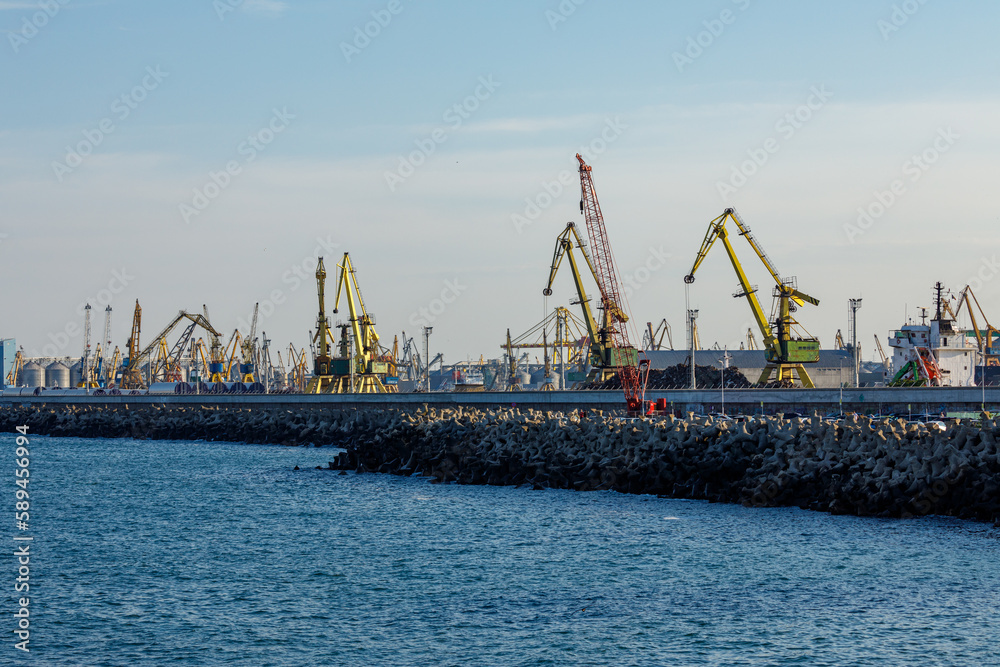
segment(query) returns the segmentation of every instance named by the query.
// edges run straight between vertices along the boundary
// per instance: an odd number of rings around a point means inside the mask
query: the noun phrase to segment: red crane
[[[601,306],[605,312],[608,325],[604,333],[608,338],[604,343],[611,352],[611,358],[624,391],[628,410],[633,413],[639,412],[643,406],[645,388],[640,368],[645,367],[648,376],[649,359],[638,360],[638,351],[630,342],[626,326],[628,316],[625,311],[626,305],[621,296],[620,284],[600,207],[593,184],[592,167],[586,164],[581,155],[577,153],[582,192],[580,206],[586,222],[595,272],[601,295]]]

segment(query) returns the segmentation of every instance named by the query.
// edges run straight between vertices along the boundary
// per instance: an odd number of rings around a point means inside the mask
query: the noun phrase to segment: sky
[[[796,276],[799,289],[821,301],[796,313],[804,328],[832,348],[836,330],[847,332],[848,298],[863,298],[857,333],[867,360],[875,342],[931,304],[932,284],[940,280],[955,293],[970,283],[987,314],[1000,323],[998,214],[990,200],[1000,148],[1000,52],[993,45],[1000,6],[981,2],[928,0],[815,2],[726,0],[699,3],[589,0],[506,2],[180,0],[169,3],[70,0],[0,1],[0,208],[0,337],[15,337],[28,355],[80,355],[84,305],[92,304],[94,341],[102,337],[105,307],[113,307],[112,341],[124,347],[139,299],[144,345],[180,311],[208,309],[217,330],[247,330],[255,302],[272,349],[306,346],[317,317],[315,261],[323,256],[331,311],[340,259],[349,251],[365,302],[385,343],[432,325],[431,348],[449,362],[498,356],[508,328],[515,337],[562,304],[579,313],[570,274],[559,271],[550,298],[543,297],[556,237],[570,220],[581,225],[576,152],[589,162],[636,329],[666,318],[683,347],[686,307],[697,308],[701,343],[739,347],[753,321],[723,248],[713,247],[688,290],[684,284],[709,222],[734,207],[784,277]],[[769,312],[771,277],[736,235],[734,245]]]

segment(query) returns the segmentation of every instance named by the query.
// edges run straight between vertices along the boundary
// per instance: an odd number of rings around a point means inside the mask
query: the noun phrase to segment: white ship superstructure
[[[906,386],[975,386],[975,369],[978,351],[975,339],[959,328],[943,299],[943,286],[938,282],[935,286],[937,303],[934,317],[928,324],[925,317],[921,324],[908,324],[893,332],[888,341],[893,350],[890,384]]]

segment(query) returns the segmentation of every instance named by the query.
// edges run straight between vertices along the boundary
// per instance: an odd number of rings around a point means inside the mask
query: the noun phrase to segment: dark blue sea
[[[14,649],[17,563],[9,556],[0,570],[6,592],[0,665],[57,665],[1000,665],[1000,531],[987,525],[933,517],[891,520],[836,516],[793,509],[759,509],[602,492],[593,493],[431,484],[427,479],[321,471],[335,450],[202,442],[30,438],[30,532],[14,530],[14,438],[0,437],[6,457],[7,551],[15,534],[31,534],[30,654]]]

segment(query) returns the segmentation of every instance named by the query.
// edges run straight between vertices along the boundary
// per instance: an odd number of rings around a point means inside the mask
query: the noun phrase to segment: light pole
[[[691,373],[690,378],[692,390],[696,389],[696,366],[695,362],[696,336],[695,322],[699,311],[696,309],[688,309],[689,320],[690,342],[690,351]]]
[[[721,395],[721,413],[724,417],[726,415],[725,406],[725,383],[724,372],[728,365],[729,356],[727,347],[724,347],[724,353],[723,357],[720,361]]]
[[[430,383],[429,379],[430,367],[429,342],[429,337],[433,329],[431,326],[425,326],[423,329],[425,344],[425,391],[430,392]]]
[[[850,307],[850,317],[852,345],[852,355],[854,370],[854,386],[859,387],[859,374],[860,358],[857,341],[856,320],[856,312],[860,309],[862,300],[861,298],[849,299]]]
[[[980,348],[979,352],[981,364],[980,369],[980,382],[982,389],[982,400],[981,411],[985,414],[985,400],[986,378],[986,363],[984,351]]]
[[[843,415],[843,386],[844,384],[842,376],[843,358],[840,361],[840,383],[839,381],[840,388],[839,411],[840,414]]]

